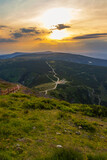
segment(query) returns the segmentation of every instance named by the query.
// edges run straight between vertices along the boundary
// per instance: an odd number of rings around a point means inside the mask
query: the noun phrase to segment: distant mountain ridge
[[[95,58],[90,57],[81,55],[73,54],[69,53],[55,52],[47,51],[45,52],[37,52],[33,53],[17,52],[12,54],[0,55],[0,59],[4,59],[17,58],[35,59],[35,58],[39,59],[48,60],[58,60],[71,62],[83,64],[94,65],[99,66],[103,66],[107,67],[107,60]]]

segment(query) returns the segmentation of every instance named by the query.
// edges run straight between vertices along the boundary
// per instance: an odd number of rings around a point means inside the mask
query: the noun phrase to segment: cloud
[[[43,39],[39,38],[36,38],[35,41],[41,41]]]
[[[23,37],[23,34],[18,32],[14,33],[12,33],[12,35],[15,39]]]
[[[7,28],[9,26],[4,25],[0,25],[0,28]]]
[[[4,43],[7,42],[8,43],[12,42],[16,42],[16,40],[9,38],[10,39],[0,38],[0,43]]]
[[[54,29],[63,30],[61,29],[71,28],[71,26],[63,24],[59,24],[55,26],[56,28]]]
[[[107,36],[107,33],[97,33],[95,34],[90,34],[79,36],[74,37],[73,39],[87,39],[98,38]]]
[[[3,30],[10,29],[10,27],[5,25],[0,25],[0,30]]]
[[[40,31],[38,30],[34,27],[30,27],[28,28],[22,28],[20,29],[22,33],[31,33],[40,34]]]
[[[35,27],[29,27],[27,28],[18,28],[20,29],[16,31],[12,31],[14,32],[10,34],[13,38],[17,39],[18,38],[30,36],[44,35],[47,34],[45,35],[52,33],[52,31],[48,30],[40,30]],[[39,40],[40,40],[40,39],[39,38]]]

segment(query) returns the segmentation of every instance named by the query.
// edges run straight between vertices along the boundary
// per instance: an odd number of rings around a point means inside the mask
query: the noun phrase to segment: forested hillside
[[[63,84],[59,84],[57,88],[49,93],[52,97],[55,97],[59,99],[65,100],[71,103],[97,104],[106,105],[107,107],[107,67],[96,66],[92,66],[88,65],[69,62],[63,61],[48,61],[48,62],[54,69],[56,73],[59,77],[61,81],[61,79],[65,79],[67,83]],[[0,77],[5,80],[16,83],[17,82],[22,84],[33,89],[37,92],[39,93],[39,90],[42,91],[46,88],[53,88],[50,86],[54,86],[52,79],[53,80],[55,81],[55,77],[53,76],[52,69],[47,64],[47,60],[40,59],[36,58],[35,59],[29,58],[31,59],[27,58],[28,59],[21,57],[23,58],[15,58],[11,59],[3,60],[0,61]],[[42,89],[37,89],[40,88]]]

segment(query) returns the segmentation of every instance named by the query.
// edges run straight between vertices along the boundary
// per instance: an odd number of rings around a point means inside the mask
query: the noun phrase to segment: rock
[[[36,142],[41,143],[43,143],[45,141],[41,139],[37,139]]]
[[[61,135],[61,133],[57,132],[56,133],[57,135]]]
[[[17,139],[17,141],[24,142],[25,140],[25,138],[21,138]]]
[[[27,113],[30,111],[26,110],[24,112],[25,114],[29,114]]]
[[[80,131],[77,131],[76,134],[79,135],[81,134]]]
[[[35,130],[37,128],[35,126],[31,129]]]
[[[88,134],[88,139],[91,140],[93,140],[94,137],[89,135]]]
[[[9,146],[6,146],[6,149],[9,149]]]
[[[58,145],[55,147],[59,148],[63,148],[62,145]]]
[[[64,133],[67,133],[67,130],[65,128]]]
[[[26,142],[24,143],[28,142],[32,142],[32,140],[28,138],[20,138],[16,140],[20,142]]]
[[[63,133],[68,134],[72,134],[72,130],[70,129],[64,129]]]
[[[105,137],[103,136],[99,137],[102,139],[105,139]]]
[[[20,147],[20,144],[16,144],[16,147]]]
[[[24,152],[23,151],[23,149],[21,147],[17,147],[16,150],[20,153]]]
[[[82,129],[81,125],[80,127],[79,125],[79,129]]]
[[[99,124],[99,126],[103,127],[104,125],[103,124]]]

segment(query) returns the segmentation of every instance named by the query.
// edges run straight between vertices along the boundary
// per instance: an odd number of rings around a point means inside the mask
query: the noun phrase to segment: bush
[[[53,103],[52,105],[51,100],[48,99],[44,100],[46,99],[42,100],[42,97],[40,100],[40,97],[37,101],[36,99],[31,100],[27,100],[23,103],[22,107],[25,109],[41,109],[50,110],[54,108]]]
[[[22,105],[23,108],[26,109],[35,109],[36,107],[35,106],[35,102],[26,100]]]
[[[64,119],[65,120],[69,118],[69,117],[66,112],[59,112],[58,115],[58,119]]]
[[[52,104],[47,103],[47,104],[42,102],[38,102],[37,104],[36,102],[36,108],[41,109],[50,110],[54,108]]]
[[[107,154],[101,154],[91,155],[91,154],[87,156],[88,160],[107,160]]]
[[[12,131],[10,126],[6,127],[5,125],[1,124],[0,129],[0,137],[2,137],[6,138],[10,135]]]
[[[59,149],[61,150],[56,150],[53,156],[49,158],[45,158],[44,160],[85,160],[84,156],[83,155],[80,151],[72,149]]]
[[[102,106],[98,105],[82,105],[80,108],[80,109],[85,115],[97,117],[107,117],[107,107]]]
[[[0,152],[0,160],[11,160],[11,157],[5,152]]]
[[[13,93],[9,95],[10,97],[21,98],[30,98],[32,96],[20,93]]]
[[[10,103],[8,101],[4,100],[0,100],[0,107],[2,107],[6,108],[10,107]]]
[[[96,129],[93,123],[89,123],[88,121],[84,120],[74,120],[74,124],[77,126],[81,126],[84,130],[92,132],[95,132],[96,130]]]
[[[58,105],[57,108],[63,111],[75,113],[74,109],[66,106],[64,105]]]

